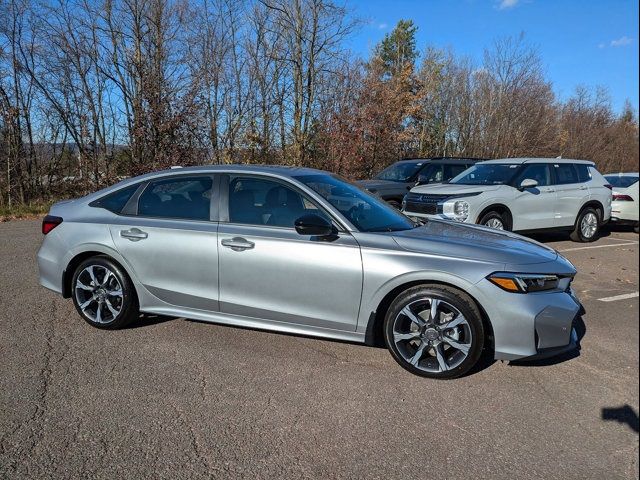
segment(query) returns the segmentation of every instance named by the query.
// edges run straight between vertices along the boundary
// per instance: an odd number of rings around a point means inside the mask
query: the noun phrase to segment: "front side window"
[[[444,166],[444,177],[445,181],[449,181],[459,175],[473,165],[450,164]]]
[[[383,232],[407,230],[417,226],[411,220],[378,197],[374,196],[336,175],[324,174],[312,174],[295,177],[324,198],[353,224],[359,230],[363,232]]]
[[[322,216],[331,221],[327,215],[323,212],[309,199],[294,189],[272,180],[254,177],[236,177],[231,180],[229,188],[229,222],[234,223],[290,228],[294,228],[296,220],[306,214],[316,214]]]
[[[177,219],[200,220],[209,220],[212,189],[212,178],[207,176],[199,177],[189,177],[182,176],[169,179],[151,181],[138,200],[138,215],[142,216],[161,217]]]
[[[508,184],[517,172],[520,166],[519,164],[509,164],[488,163],[484,164],[477,164],[465,171],[450,181],[451,184],[470,185],[499,185]]]
[[[424,165],[424,162],[408,162],[398,162],[386,168],[376,176],[376,179],[400,182],[409,182]]]
[[[422,184],[435,183],[441,183],[443,180],[443,165],[430,164],[420,172],[418,178],[418,182]]]
[[[551,185],[551,173],[548,164],[530,164],[525,167],[515,180],[513,184],[517,187],[521,184],[523,180],[528,179],[537,181],[538,186],[546,186]]]
[[[554,168],[556,179],[556,184],[567,184],[580,183],[578,177],[577,172],[573,164],[565,163],[561,164],[555,164]]]

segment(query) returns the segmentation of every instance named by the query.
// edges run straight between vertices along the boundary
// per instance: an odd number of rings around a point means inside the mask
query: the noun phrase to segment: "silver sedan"
[[[518,235],[477,226],[431,220],[423,224],[415,223],[376,197],[337,176],[314,169],[231,165],[171,169],[129,179],[83,198],[55,204],[43,222],[44,241],[37,257],[41,284],[73,301],[81,317],[95,327],[109,329],[124,327],[144,312],[246,327],[387,346],[394,359],[408,371],[427,377],[453,378],[467,373],[486,352],[497,359],[510,360],[554,355],[576,347],[573,322],[582,308],[570,288],[576,269],[554,250]]]

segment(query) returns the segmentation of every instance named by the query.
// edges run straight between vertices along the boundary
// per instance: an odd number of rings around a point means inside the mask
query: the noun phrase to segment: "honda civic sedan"
[[[577,347],[573,322],[582,309],[570,286],[577,270],[553,249],[509,232],[439,220],[416,223],[371,194],[331,173],[303,168],[228,165],[170,169],[129,179],[83,198],[56,203],[42,223],[44,240],[37,257],[41,284],[67,298],[71,298],[80,316],[93,327],[108,329],[123,328],[143,312],[238,326],[386,346],[395,360],[408,371],[425,377],[453,378],[467,373],[486,352],[503,361],[554,355]]]

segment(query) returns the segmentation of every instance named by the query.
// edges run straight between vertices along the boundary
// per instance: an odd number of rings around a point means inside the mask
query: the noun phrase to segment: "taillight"
[[[614,194],[612,198],[615,201],[634,201],[633,198],[628,195],[618,194]]]
[[[613,186],[610,184],[605,184],[604,187],[610,189],[608,190],[613,190]]]
[[[42,226],[42,233],[45,235],[49,233],[52,230],[63,222],[63,218],[56,216],[48,215],[43,219]]]

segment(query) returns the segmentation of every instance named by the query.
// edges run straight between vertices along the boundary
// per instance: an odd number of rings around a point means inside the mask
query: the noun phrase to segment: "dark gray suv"
[[[406,159],[396,162],[379,173],[374,179],[357,181],[357,183],[372,193],[376,194],[392,206],[399,209],[403,198],[410,189],[418,185],[433,184],[441,183],[450,180],[477,162],[480,159],[453,157],[439,157],[433,158]]]

